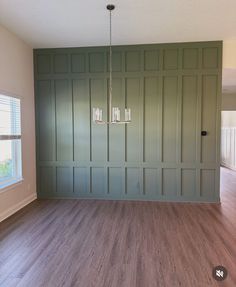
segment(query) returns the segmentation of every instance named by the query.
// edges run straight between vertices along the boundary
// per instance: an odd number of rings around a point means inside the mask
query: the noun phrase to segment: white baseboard
[[[221,165],[225,167],[234,171],[236,171],[236,167],[227,163],[223,162],[221,162]]]
[[[0,222],[1,222],[18,211],[36,199],[37,199],[37,195],[35,194],[33,194],[29,196],[20,202],[16,204],[10,208],[5,211],[1,213],[0,214]]]

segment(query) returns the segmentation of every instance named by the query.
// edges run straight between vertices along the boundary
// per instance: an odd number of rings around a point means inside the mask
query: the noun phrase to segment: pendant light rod
[[[112,122],[112,16],[111,12],[115,9],[115,6],[111,4],[107,5],[107,10],[109,10],[110,16],[110,29],[109,34],[110,38],[109,49],[109,117],[108,121],[111,122]]]

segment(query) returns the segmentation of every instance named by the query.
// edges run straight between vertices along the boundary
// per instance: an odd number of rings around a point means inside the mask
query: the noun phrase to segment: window
[[[20,106],[20,100],[16,98],[0,94],[0,188],[3,188],[19,181],[22,179],[22,170],[21,147],[21,129]]]

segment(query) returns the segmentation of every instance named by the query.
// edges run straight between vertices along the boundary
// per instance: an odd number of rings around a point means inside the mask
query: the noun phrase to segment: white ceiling
[[[222,40],[236,39],[236,0],[110,0],[39,0],[35,1],[29,0],[0,0],[0,23],[19,36],[34,48],[68,47],[95,46],[107,45],[109,40],[109,14],[106,8],[106,4],[115,4],[117,8],[113,12],[113,45],[178,42]],[[236,93],[236,70],[224,69],[223,74],[223,91],[226,93]]]
[[[116,5],[116,9],[113,15],[113,44],[127,44],[158,43],[192,41],[220,40],[236,38],[236,0],[113,0],[109,1],[101,0],[39,0],[35,1],[29,0],[0,0],[0,23],[18,35],[35,48],[58,47],[89,46],[94,46],[107,45],[108,41],[108,13],[105,8],[109,2]]]

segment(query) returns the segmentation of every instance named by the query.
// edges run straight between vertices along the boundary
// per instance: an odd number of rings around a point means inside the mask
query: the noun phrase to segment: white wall
[[[222,110],[225,111],[229,110],[230,111],[236,110],[236,57],[236,40],[226,40],[228,41],[223,41],[223,86],[229,91],[225,92],[223,88],[222,103]]]
[[[236,67],[236,40],[226,40],[228,41],[223,41],[223,66],[224,70],[226,68],[235,69]]]
[[[36,186],[35,141],[35,124],[34,101],[33,66],[33,50],[19,38],[0,25],[0,91],[5,91],[10,94],[16,95],[21,98],[22,107],[22,139],[23,173],[23,182],[4,190],[0,190],[0,221],[7,217],[36,198]]]
[[[236,127],[236,108],[235,111],[222,111],[221,118],[222,118],[221,121],[222,121],[221,126],[225,128],[234,127]]]
[[[222,106],[221,110],[224,111],[236,111],[236,93],[232,93],[226,94],[228,93],[224,94],[223,92],[222,97]],[[236,79],[235,80],[236,82]]]

